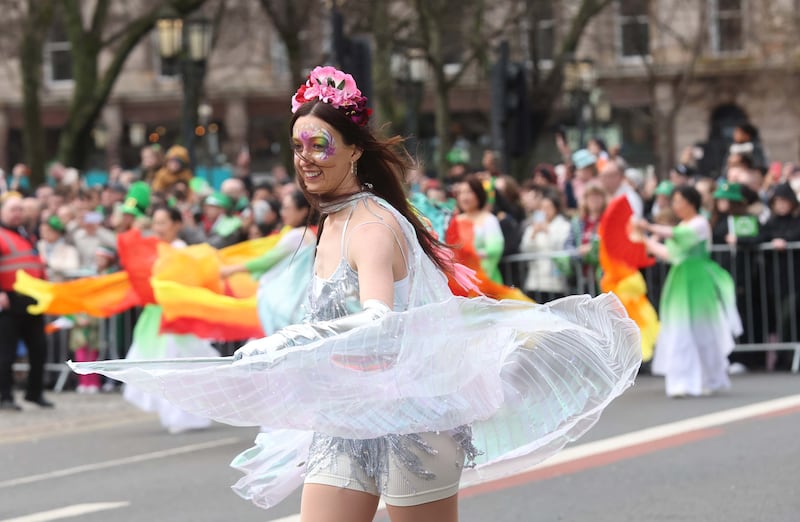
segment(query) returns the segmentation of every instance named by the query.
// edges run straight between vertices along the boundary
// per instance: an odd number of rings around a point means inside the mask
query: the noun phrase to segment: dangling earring
[[[357,165],[356,161],[352,160],[351,159],[351,164],[350,173],[353,177],[357,178]]]

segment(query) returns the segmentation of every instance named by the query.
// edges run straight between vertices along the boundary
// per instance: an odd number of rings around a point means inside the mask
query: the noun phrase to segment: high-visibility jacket
[[[33,245],[23,236],[11,230],[0,227],[0,291],[8,292],[13,290],[17,270],[22,270],[33,276],[41,279],[45,278],[45,267]]]

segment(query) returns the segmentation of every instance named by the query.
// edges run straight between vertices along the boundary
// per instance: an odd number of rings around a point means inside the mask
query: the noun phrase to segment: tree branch
[[[90,32],[99,40],[101,37],[102,31],[106,21],[110,3],[109,0],[97,0],[94,13],[93,14],[90,27]]]

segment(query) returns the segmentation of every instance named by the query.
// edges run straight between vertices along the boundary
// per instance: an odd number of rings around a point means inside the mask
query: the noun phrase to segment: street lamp
[[[564,63],[564,78],[563,87],[567,96],[568,104],[574,107],[579,134],[579,146],[583,148],[587,123],[592,121],[592,97],[596,84],[596,71],[593,61],[589,59],[584,59],[571,58]]]
[[[160,57],[165,61],[177,61],[180,67],[183,91],[181,127],[181,142],[188,149],[191,166],[195,165],[195,131],[198,121],[198,108],[207,59],[211,51],[212,35],[212,25],[209,20],[194,18],[184,20],[180,18],[164,18],[157,21],[157,25]]]

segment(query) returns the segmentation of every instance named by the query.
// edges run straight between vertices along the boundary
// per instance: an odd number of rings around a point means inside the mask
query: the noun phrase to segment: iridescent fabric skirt
[[[606,406],[633,383],[641,361],[640,332],[612,293],[597,297],[573,296],[540,305],[522,302],[456,298],[390,314],[376,323],[307,345],[235,361],[229,358],[140,361],[105,361],[70,364],[79,373],[97,372],[159,394],[186,411],[232,425],[264,427],[271,431],[260,435],[256,446],[239,456],[232,464],[248,473],[235,489],[263,507],[274,505],[300,485],[314,431],[345,439],[370,439],[384,436],[455,430],[467,424],[471,429],[471,443],[476,449],[462,477],[462,487],[518,473],[548,457],[590,429]]]

